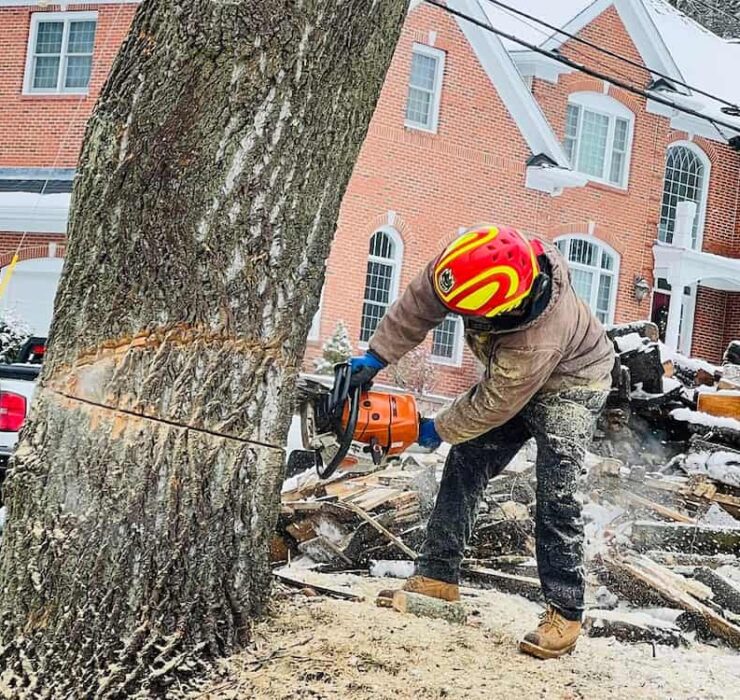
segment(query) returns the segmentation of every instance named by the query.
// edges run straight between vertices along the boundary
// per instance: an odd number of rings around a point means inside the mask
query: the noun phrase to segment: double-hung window
[[[462,359],[462,342],[461,319],[457,316],[452,314],[447,316],[445,320],[433,330],[432,337],[432,342],[431,357],[435,362],[460,366]]]
[[[567,108],[564,147],[573,168],[594,180],[623,188],[627,187],[629,162],[632,144],[634,116],[625,106],[608,96],[595,93],[576,93],[570,96]]]
[[[617,292],[619,259],[618,254],[610,249],[606,245],[595,240],[587,240],[583,237],[566,237],[558,240],[556,245],[568,261],[571,273],[572,286],[579,297],[587,304],[602,323],[608,324],[613,323]]]
[[[59,93],[86,94],[89,85],[92,68],[92,60],[97,20],[97,12],[63,12],[61,13],[34,13],[32,17],[29,40],[24,91],[31,94],[42,93]]]
[[[415,44],[412,53],[411,67],[407,100],[405,122],[408,127],[434,132],[437,130],[441,96],[442,81],[444,70],[444,52],[421,44]]]

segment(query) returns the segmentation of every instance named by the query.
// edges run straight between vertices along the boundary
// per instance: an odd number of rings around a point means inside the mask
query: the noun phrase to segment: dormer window
[[[616,100],[606,95],[595,93],[575,93],[570,96],[567,108],[564,147],[574,170],[586,175],[592,180],[622,188],[627,188],[629,163],[632,146],[634,123],[634,114],[626,107]]]

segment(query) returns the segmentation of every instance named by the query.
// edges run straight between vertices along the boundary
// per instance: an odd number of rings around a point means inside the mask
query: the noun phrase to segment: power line
[[[523,11],[515,8],[499,0],[485,0],[491,4],[499,7],[510,13],[532,21],[568,38],[633,67],[660,77],[670,82],[712,99],[740,112],[738,105],[687,83],[681,81],[660,71],[656,70],[608,49],[601,47],[594,43],[560,28]]]
[[[542,27],[538,26],[535,22],[556,30],[561,31],[556,28],[534,17],[531,22],[522,17],[518,17],[519,21],[548,39],[553,38],[553,33],[545,31]],[[578,46],[571,46],[571,50],[580,57],[584,59],[593,61],[598,66],[607,71],[615,70],[601,61],[599,58],[590,56],[579,49]],[[500,5],[503,10],[512,16],[525,14],[502,3],[496,2],[494,4]],[[622,73],[616,71],[616,75],[627,80],[629,78]],[[601,50],[598,46],[592,45],[600,51]],[[645,69],[642,65],[638,64],[640,68]],[[575,40],[581,38],[574,36]],[[589,44],[584,39],[583,43]],[[493,0],[488,1],[494,2]]]
[[[587,67],[560,54],[548,51],[517,37],[447,6],[436,0],[423,0],[428,4],[436,7],[447,13],[469,22],[487,31],[524,47],[534,52],[547,57],[572,69],[603,81],[607,82],[628,92],[663,105],[675,110],[698,118],[715,125],[722,126],[734,133],[740,132],[740,125],[736,125],[717,119],[654,94],[648,92],[635,86]]]

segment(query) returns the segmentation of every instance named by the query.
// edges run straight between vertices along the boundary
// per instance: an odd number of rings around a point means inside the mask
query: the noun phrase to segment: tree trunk
[[[306,334],[317,304],[340,203],[375,105],[405,15],[407,0],[222,0],[144,0],[88,126],[70,217],[68,254],[56,304],[52,338],[39,390],[17,451],[7,489],[9,520],[4,536],[0,577],[0,690],[7,697],[160,697],[173,682],[185,682],[215,656],[226,654],[248,639],[249,620],[261,612],[270,588],[269,543],[277,518],[286,437]]]

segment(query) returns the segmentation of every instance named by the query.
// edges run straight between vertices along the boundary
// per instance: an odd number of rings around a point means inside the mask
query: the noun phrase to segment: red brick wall
[[[453,19],[426,5],[411,13],[398,46],[370,128],[343,203],[335,242],[329,259],[321,320],[321,338],[331,335],[337,319],[345,320],[354,343],[358,343],[369,239],[378,227],[387,223],[387,211],[397,212],[395,227],[403,239],[404,251],[400,288],[404,287],[462,226],[486,220],[510,221],[529,230],[545,197],[524,188],[525,164],[531,152]],[[438,133],[429,134],[404,127],[405,112],[412,45],[416,41],[427,44],[429,28],[437,32],[435,47],[446,52],[445,69]],[[471,355],[465,350],[462,371],[439,365],[435,392],[446,394],[454,393],[473,381],[479,371]],[[308,352],[309,363],[319,353],[320,343],[311,343]]]
[[[657,234],[667,145],[688,136],[671,130],[668,119],[645,112],[645,100],[610,87],[608,94],[627,105],[636,115],[628,188],[624,190],[594,183],[580,189],[570,189],[554,198],[524,188],[528,147],[455,23],[439,11],[424,5],[409,16],[368,135],[343,204],[336,240],[329,260],[321,323],[321,338],[329,337],[338,318],[346,322],[353,340],[359,336],[368,239],[378,227],[387,223],[386,213],[392,210],[405,245],[401,289],[460,227],[487,220],[509,223],[551,238],[570,233],[592,234],[620,253],[620,276],[615,321],[620,322],[649,317],[649,298],[638,305],[633,293],[634,278],[639,274],[652,281],[652,250]],[[428,135],[403,127],[412,42],[429,43],[428,30],[437,32],[435,47],[447,51],[438,134]],[[740,256],[738,236],[731,236],[738,225],[737,192],[740,157],[726,146],[696,139],[712,161],[712,186],[704,238],[707,251]],[[556,86],[536,79],[532,89],[560,139],[563,135],[568,95],[576,91],[604,92],[603,83],[579,74],[564,75]],[[642,60],[614,9],[610,9],[585,29],[582,36],[638,61]],[[647,84],[648,75],[580,45],[565,44],[562,49],[569,56],[640,85]],[[479,370],[466,353],[462,371],[439,367],[437,392],[454,393],[472,384]],[[696,333],[696,350],[713,359],[720,340]],[[697,324],[713,312],[713,299],[702,293],[697,304]],[[319,353],[319,342],[309,345],[309,361]],[[723,327],[710,323],[708,329]]]
[[[3,31],[0,46],[0,167],[72,167],[76,165],[87,118],[91,112],[117,51],[127,32],[137,6],[133,4],[89,5],[73,5],[69,11],[98,11],[91,81],[88,95],[22,95],[31,17],[33,12],[60,11],[60,5],[50,5],[42,9],[36,6],[0,8],[0,23]]]
[[[718,364],[726,348],[725,336],[724,332],[727,308],[727,293],[700,286],[698,287],[694,329],[692,340],[692,355],[704,360]]]
[[[21,233],[0,231],[0,269],[12,260],[14,254],[18,252],[20,260],[24,260],[49,256],[49,243],[57,243],[55,257],[64,257],[66,237],[62,234],[52,233],[37,233],[27,234],[24,239]]]

